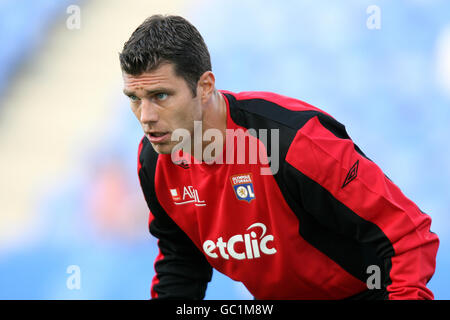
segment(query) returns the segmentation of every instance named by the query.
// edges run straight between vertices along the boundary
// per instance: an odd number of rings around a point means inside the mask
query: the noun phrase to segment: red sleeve
[[[434,299],[433,293],[425,286],[435,271],[436,256],[439,244],[439,240],[436,234],[430,232],[431,218],[425,214],[389,179],[375,163],[365,157],[354,144],[351,139],[339,138],[323,126],[317,117],[313,117],[298,131],[286,157],[288,163],[324,188],[336,199],[361,218],[374,224],[381,230],[390,242],[394,251],[393,256],[379,257],[383,259],[391,259],[391,266],[388,276],[391,282],[387,285],[388,299]],[[325,215],[319,214],[320,219],[324,219]]]

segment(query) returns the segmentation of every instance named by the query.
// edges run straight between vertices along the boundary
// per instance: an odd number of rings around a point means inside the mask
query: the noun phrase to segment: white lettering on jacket
[[[224,241],[222,237],[219,237],[216,242],[207,239],[203,244],[203,250],[210,258],[218,258],[220,256],[225,259],[233,258],[238,260],[260,258],[261,254],[272,255],[278,251],[273,247],[268,244],[274,240],[274,235],[265,235],[267,230],[266,226],[262,223],[255,223],[248,227],[247,231],[257,227],[261,228],[262,231],[259,240],[255,231],[251,231],[250,233],[234,235],[227,240],[229,241]],[[240,252],[237,251],[235,245],[240,242],[244,244],[244,251]]]

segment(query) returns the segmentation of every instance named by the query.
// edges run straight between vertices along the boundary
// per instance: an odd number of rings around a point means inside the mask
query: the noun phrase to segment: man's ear
[[[204,104],[205,103],[209,100],[214,91],[215,87],[215,78],[214,74],[210,71],[207,71],[203,73],[198,82],[198,92],[200,95],[201,100]]]

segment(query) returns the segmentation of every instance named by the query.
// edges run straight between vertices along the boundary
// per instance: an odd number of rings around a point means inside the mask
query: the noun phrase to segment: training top
[[[222,153],[218,153],[216,163],[200,162],[181,151],[173,160],[171,154],[157,154],[146,137],[140,141],[138,156],[138,173],[144,196],[150,210],[149,230],[158,240],[159,253],[154,264],[156,273],[151,284],[151,298],[203,299],[214,268],[234,280],[242,282],[256,299],[434,299],[433,293],[425,286],[434,273],[439,240],[430,230],[431,218],[419,209],[350,138],[344,126],[327,113],[300,100],[268,92],[246,92],[236,93],[220,90],[227,104],[227,135]]]

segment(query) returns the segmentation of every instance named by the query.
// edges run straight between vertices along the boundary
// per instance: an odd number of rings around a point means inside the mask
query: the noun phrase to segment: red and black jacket
[[[302,101],[267,92],[245,92],[237,94],[226,91],[221,91],[227,103],[227,128],[235,131],[252,129],[253,134],[246,136],[250,145],[252,138],[265,161],[238,163],[215,163],[173,162],[170,155],[157,154],[147,139],[143,138],[139,147],[138,172],[144,195],[150,209],[149,230],[157,239],[160,252],[155,263],[156,274],[152,283],[151,298],[202,299],[212,274],[212,267],[246,286],[256,299],[343,299],[347,298],[380,299],[433,299],[433,293],[425,286],[434,273],[439,239],[430,229],[431,219],[418,208],[354,143],[346,132],[345,127],[328,114]],[[379,287],[369,289],[367,284],[374,266],[380,271]],[[272,166],[272,174],[261,174],[261,168],[269,169],[276,155],[279,160],[277,166]],[[226,143],[225,155],[238,151],[238,143],[231,147]],[[270,131],[277,128],[280,139],[270,140]],[[269,137],[261,137],[265,129]]]

